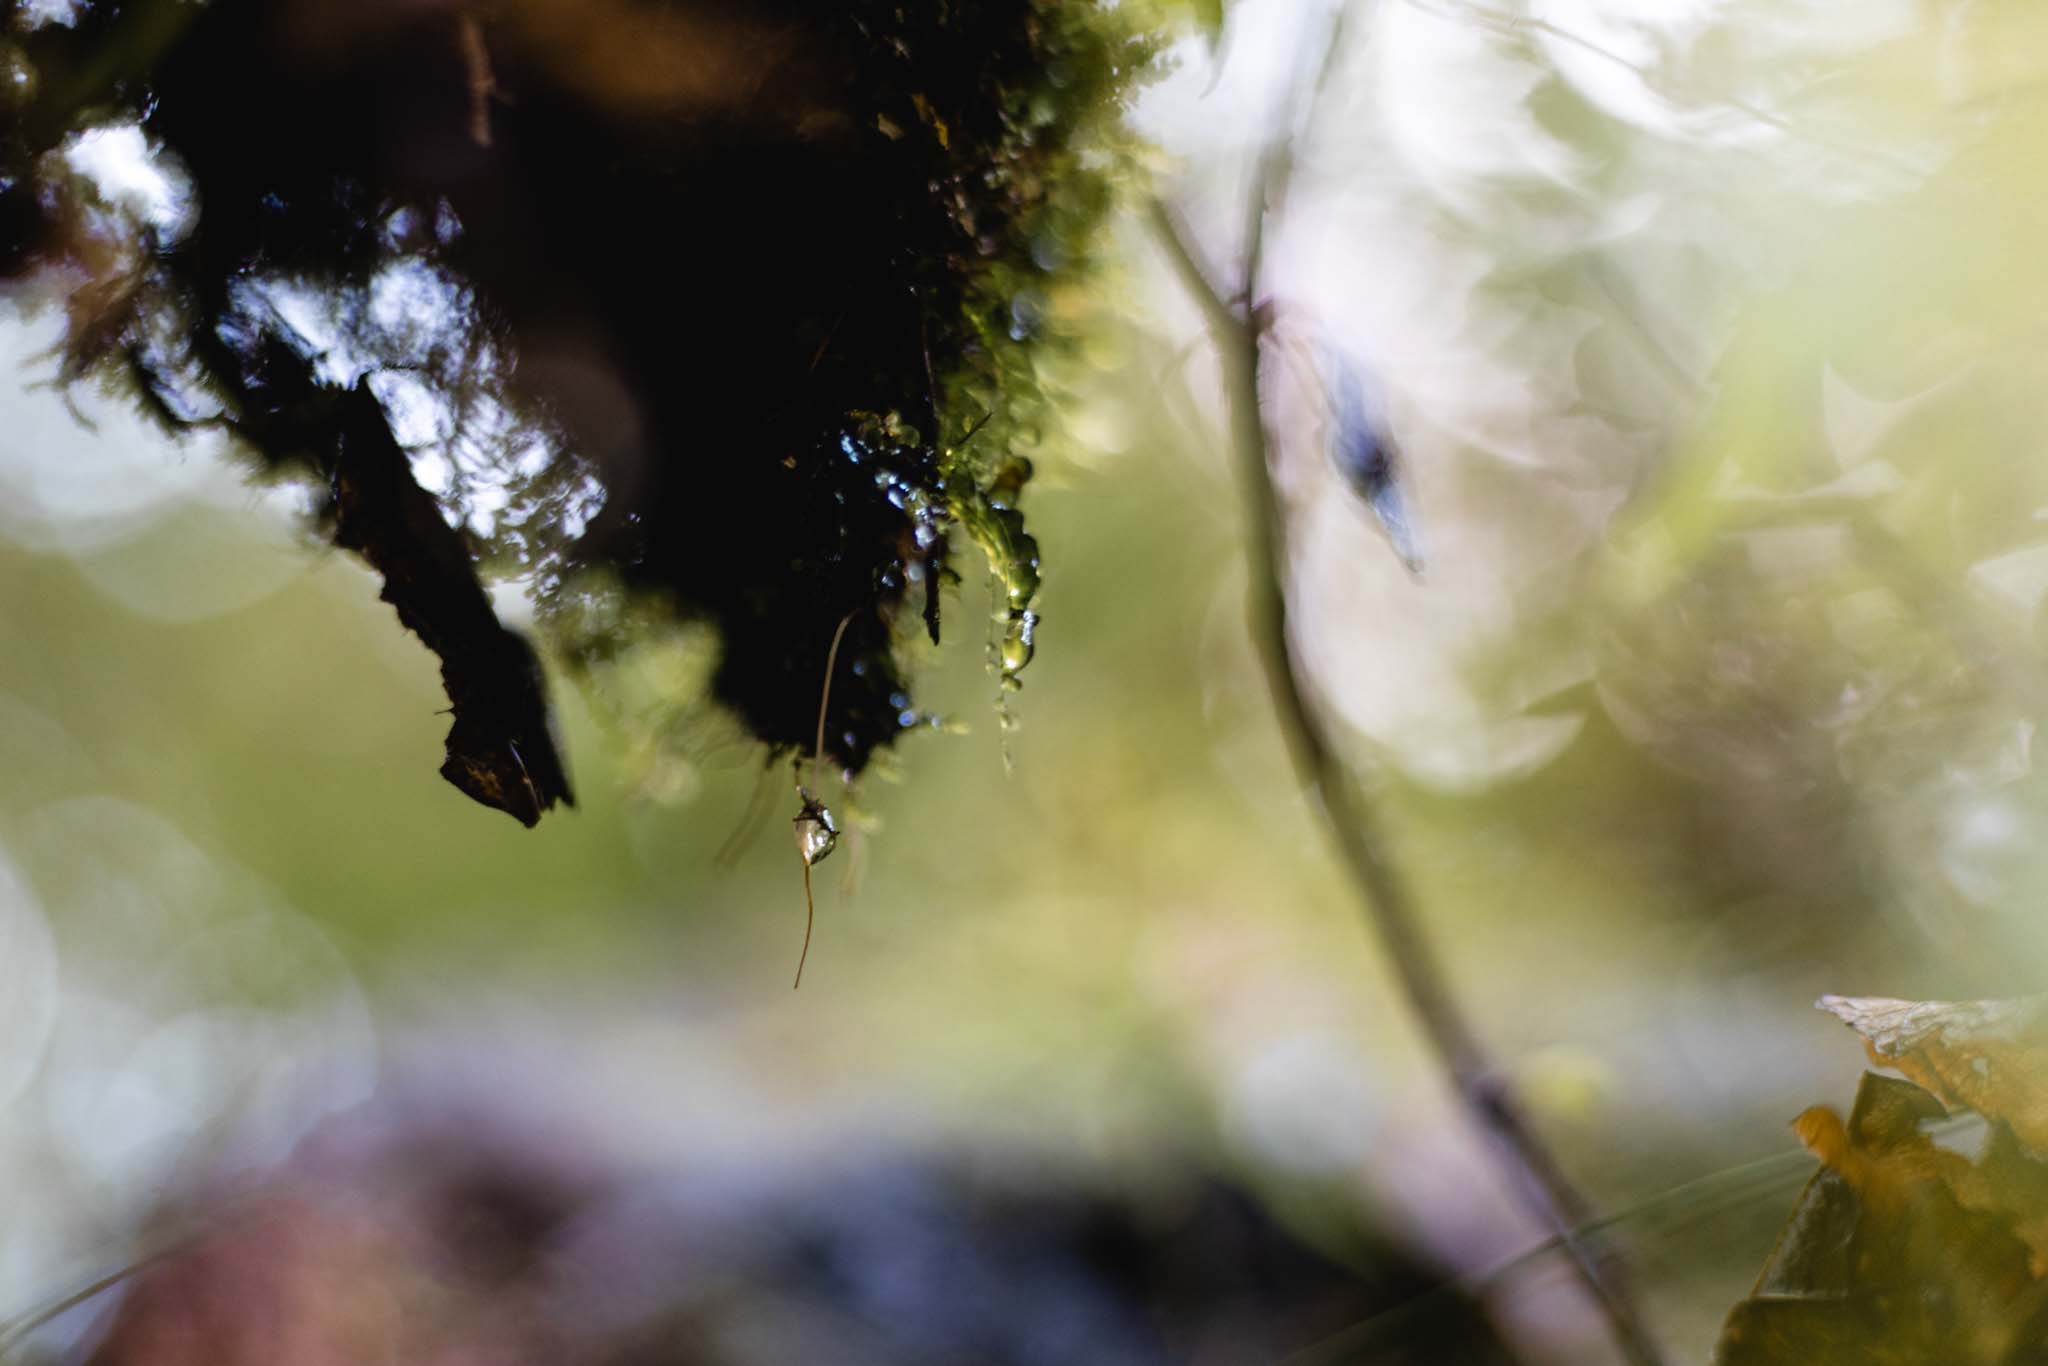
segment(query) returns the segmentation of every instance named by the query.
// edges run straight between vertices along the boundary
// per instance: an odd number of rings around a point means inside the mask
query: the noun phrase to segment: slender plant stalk
[[[0,1325],[0,1364],[13,1360],[16,1348],[40,1328],[143,1271],[167,1254],[158,1252],[129,1263],[42,1307],[17,1319]]]
[[[821,790],[822,751],[826,727],[830,693],[837,655],[845,632],[855,613],[850,611],[839,621],[831,638],[822,687],[812,765],[812,785]]]
[[[812,784],[821,787],[820,774],[830,692],[838,652],[845,632],[855,613],[850,612],[839,621],[832,637],[827,658],[818,717],[816,742],[812,762]],[[802,864],[806,904],[806,922],[804,940],[792,988],[799,990],[814,927],[814,905],[811,872],[814,857],[800,835],[799,850]],[[818,796],[799,781],[798,790],[802,805],[795,822],[799,826],[808,821],[822,821],[830,828],[829,814]]]
[[[1628,1208],[1606,1214],[1578,1232],[1591,1232],[1654,1216],[1681,1216],[1685,1223],[1722,1215],[1766,1197],[1781,1195],[1794,1185],[1813,1182],[1821,1169],[1813,1155],[1802,1147],[1731,1167],[1675,1185]],[[1369,1352],[1392,1343],[1400,1329],[1447,1307],[1461,1296],[1477,1295],[1516,1276],[1567,1247],[1564,1237],[1552,1236],[1484,1271],[1450,1280],[1324,1338],[1283,1359],[1277,1366],[1335,1366],[1370,1359]],[[1969,1118],[1957,1118],[1935,1127],[1942,1133],[1956,1134],[1968,1128]]]
[[[1534,1130],[1453,995],[1423,932],[1411,888],[1388,857],[1373,814],[1310,704],[1293,663],[1288,628],[1286,524],[1273,481],[1260,393],[1263,310],[1259,308],[1264,226],[1284,193],[1292,156],[1284,143],[1263,158],[1252,198],[1242,284],[1234,301],[1219,290],[1164,204],[1154,200],[1151,217],[1178,274],[1201,307],[1212,333],[1229,402],[1230,428],[1248,514],[1251,625],[1294,766],[1322,816],[1411,1007],[1464,1104],[1504,1157],[1519,1195],[1568,1252],[1578,1277],[1603,1316],[1624,1358],[1634,1366],[1662,1366],[1664,1358],[1635,1302],[1622,1266],[1602,1239],[1590,1207]]]
[[[259,1204],[259,1197],[244,1195],[227,1198],[218,1205],[146,1240],[147,1247],[120,1265],[85,1284],[12,1318],[0,1319],[0,1366],[16,1362],[26,1341],[41,1328],[162,1262],[195,1246],[212,1231],[227,1226],[244,1211]]]

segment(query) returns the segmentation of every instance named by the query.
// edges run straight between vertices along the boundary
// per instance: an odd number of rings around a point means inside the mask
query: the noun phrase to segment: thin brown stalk
[[[814,922],[814,905],[810,861],[806,858],[803,862],[803,874],[807,913],[805,933],[798,965],[793,983],[793,990],[800,989],[803,972],[811,941]]]
[[[819,709],[816,740],[812,762],[812,784],[819,785],[830,692],[837,657],[844,634],[855,613],[850,612],[838,622],[829,647]],[[798,843],[803,872],[806,903],[806,930],[792,989],[799,989],[811,941],[815,918],[811,868],[815,856],[800,833]],[[799,782],[797,789],[803,806],[794,821],[800,828],[807,822],[822,822],[828,831],[831,827],[829,813],[817,795]],[[817,857],[831,851],[829,842]]]
[[[1265,225],[1283,199],[1292,156],[1284,142],[1264,157],[1255,183],[1241,284],[1234,298],[1217,288],[1164,203],[1152,203],[1152,220],[1177,272],[1205,314],[1221,366],[1248,517],[1251,625],[1294,766],[1329,832],[1410,1006],[1466,1109],[1493,1141],[1524,1204],[1553,1232],[1631,1366],[1660,1366],[1664,1359],[1630,1291],[1624,1269],[1601,1236],[1592,1210],[1533,1128],[1454,997],[1424,933],[1411,888],[1389,856],[1374,815],[1328,736],[1294,668],[1288,628],[1286,524],[1272,478],[1269,445],[1260,398],[1262,339],[1266,323],[1259,307]]]
[[[820,774],[830,692],[838,653],[845,631],[856,613],[850,611],[837,624],[830,643],[822,688],[812,766],[812,785],[820,786]]]

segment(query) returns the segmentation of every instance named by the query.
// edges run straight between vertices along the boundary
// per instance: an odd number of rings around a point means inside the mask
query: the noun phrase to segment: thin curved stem
[[[814,792],[799,781],[798,790],[802,805],[796,820],[799,829],[807,822],[818,823],[827,834],[819,848],[813,850],[805,834],[800,834],[798,842],[803,871],[806,905],[805,935],[792,990],[799,989],[814,929],[815,913],[811,871],[812,863],[830,852],[835,835],[829,812]],[[845,632],[856,612],[848,612],[837,624],[830,643],[821,694],[812,764],[812,785],[819,785],[830,692],[838,653]]]
[[[1624,1209],[1611,1212],[1571,1232],[1580,1237],[1668,1212],[1684,1211],[1687,1221],[1720,1215],[1814,1178],[1818,1163],[1809,1151],[1799,1148],[1758,1159],[1677,1184]],[[1458,1296],[1475,1295],[1501,1284],[1570,1246],[1562,1233],[1543,1240],[1484,1271],[1449,1280],[1304,1347],[1283,1359],[1277,1366],[1333,1366],[1362,1359],[1362,1354],[1391,1341],[1394,1333]],[[1967,1126],[1965,1118],[1934,1127],[1933,1133],[1953,1133]]]
[[[811,941],[814,922],[814,908],[810,861],[806,858],[803,862],[803,873],[807,912],[805,934],[800,954],[800,959],[793,983],[793,990],[800,989],[801,980]]]
[[[821,695],[812,768],[812,783],[815,788],[818,784],[832,680],[836,667],[836,659],[843,636],[855,613],[850,611],[838,623],[830,643]]]
[[[1469,1113],[1496,1142],[1523,1202],[1561,1241],[1584,1288],[1601,1312],[1623,1357],[1634,1366],[1662,1366],[1664,1358],[1635,1302],[1623,1268],[1601,1237],[1591,1208],[1530,1124],[1454,997],[1426,937],[1409,885],[1389,858],[1375,818],[1310,704],[1293,662],[1288,626],[1286,522],[1273,481],[1261,400],[1262,264],[1265,226],[1284,198],[1293,153],[1283,141],[1261,158],[1247,226],[1245,258],[1236,308],[1199,261],[1164,203],[1152,203],[1152,220],[1173,264],[1208,320],[1229,400],[1230,429],[1248,510],[1250,621],[1291,757],[1307,792],[1317,806],[1416,1017]],[[1317,93],[1332,63],[1325,57]]]
[[[0,1362],[8,1362],[17,1347],[40,1328],[138,1274],[166,1256],[169,1252],[161,1250],[137,1259],[104,1275],[34,1311],[0,1324]]]

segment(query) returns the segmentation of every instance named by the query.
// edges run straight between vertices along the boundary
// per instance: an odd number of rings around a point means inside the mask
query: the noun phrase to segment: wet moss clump
[[[1097,232],[1134,159],[1119,127],[1122,102],[1151,59],[1145,6],[1032,1],[505,0],[487,7],[388,0],[85,0],[70,7],[10,5],[0,61],[0,276],[23,302],[60,300],[68,318],[64,374],[117,384],[170,429],[230,431],[265,467],[314,479],[334,537],[373,564],[402,620],[438,652],[457,719],[444,772],[473,796],[530,821],[567,793],[531,653],[491,615],[479,576],[527,573],[556,653],[588,668],[621,658],[648,629],[697,622],[716,643],[710,693],[772,750],[807,753],[815,743],[828,648],[844,622],[823,730],[828,761],[853,774],[918,719],[905,666],[911,637],[942,638],[966,542],[981,549],[1000,588],[999,656],[1012,675],[1032,651],[1039,555],[1018,501],[1050,420],[1046,357],[1071,343],[1060,309],[1092,269]],[[162,178],[154,203],[121,194],[90,173],[93,138],[128,137]]]

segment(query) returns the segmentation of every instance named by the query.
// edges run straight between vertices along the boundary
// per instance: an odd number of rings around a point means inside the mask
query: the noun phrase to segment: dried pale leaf
[[[1898,1071],[1952,1107],[1962,1107],[2006,1124],[2035,1158],[2048,1158],[2048,996],[1965,1002],[1916,1002],[1893,999],[1826,996],[1818,1004],[1862,1034],[1872,1062]]]

